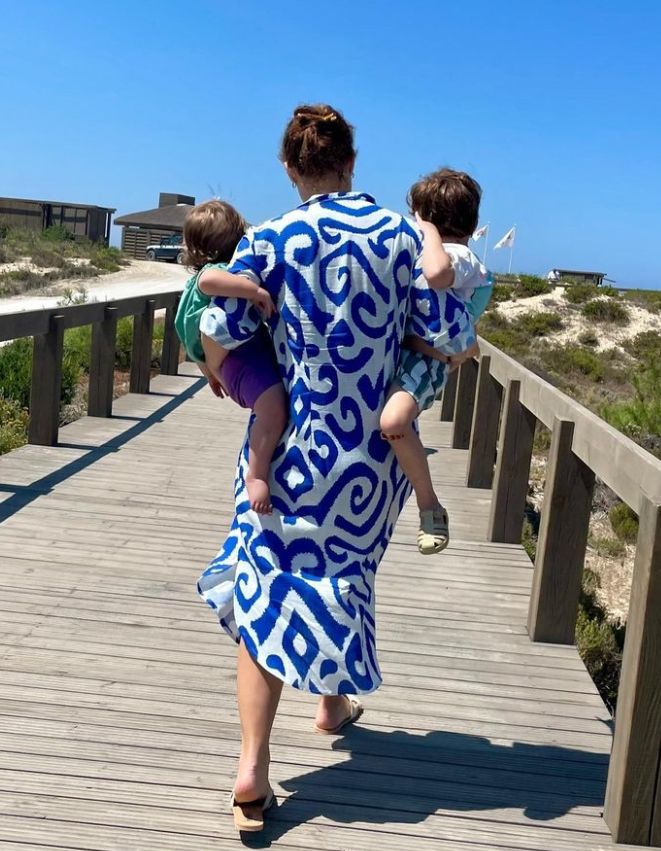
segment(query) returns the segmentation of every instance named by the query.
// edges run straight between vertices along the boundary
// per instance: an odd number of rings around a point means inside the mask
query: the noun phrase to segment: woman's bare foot
[[[268,797],[271,788],[268,779],[268,761],[256,762],[247,760],[242,757],[239,762],[239,768],[233,791],[233,798],[236,803],[259,801]],[[248,819],[260,819],[263,813],[261,804],[257,803],[249,807],[242,807],[243,815]]]
[[[315,726],[323,730],[333,730],[343,723],[351,714],[351,705],[348,697],[344,695],[338,696],[324,696],[320,698],[317,713],[315,719]]]
[[[256,512],[262,514],[272,514],[272,509],[269,485],[265,480],[250,476],[246,476],[246,487],[251,507]]]

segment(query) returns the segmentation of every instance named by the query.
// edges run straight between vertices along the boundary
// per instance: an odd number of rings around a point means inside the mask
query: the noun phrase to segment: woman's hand
[[[264,318],[268,319],[277,311],[269,293],[263,287],[258,287],[256,292],[250,299],[253,304],[259,309]]]

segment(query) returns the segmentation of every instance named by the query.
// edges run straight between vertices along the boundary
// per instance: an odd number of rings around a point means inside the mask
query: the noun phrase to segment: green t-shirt
[[[205,358],[201,343],[200,332],[200,322],[202,313],[210,303],[212,298],[201,291],[198,286],[199,277],[206,270],[212,268],[227,270],[227,263],[208,263],[189,279],[180,299],[175,320],[175,328],[188,356],[197,362],[203,363]]]

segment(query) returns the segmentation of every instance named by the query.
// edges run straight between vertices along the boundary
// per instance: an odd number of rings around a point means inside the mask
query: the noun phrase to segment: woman
[[[379,434],[379,415],[396,366],[407,322],[432,345],[448,354],[468,349],[475,338],[464,306],[448,293],[432,293],[417,276],[416,265],[421,246],[417,233],[402,216],[382,208],[367,194],[351,191],[355,156],[353,130],[338,110],[324,105],[298,107],[286,128],[280,157],[304,204],[252,230],[239,244],[229,271],[245,275],[269,292],[279,311],[272,324],[274,346],[289,399],[290,421],[271,466],[272,516],[251,512],[245,489],[246,447],[242,450],[236,480],[236,517],[226,543],[200,579],[199,593],[217,612],[222,625],[238,642],[238,697],[243,742],[232,804],[238,829],[257,830],[263,826],[263,812],[274,801],[268,779],[270,734],[283,682],[321,695],[315,722],[317,732],[335,732],[359,717],[363,707],[352,695],[374,691],[382,681],[375,649],[374,578],[410,488],[387,442]],[[216,299],[203,317],[201,331],[229,349],[254,335],[260,319],[247,303]]]

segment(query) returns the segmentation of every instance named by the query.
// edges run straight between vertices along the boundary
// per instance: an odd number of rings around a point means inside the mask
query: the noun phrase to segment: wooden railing
[[[574,640],[595,478],[599,478],[639,515],[639,529],[604,816],[616,841],[647,845],[661,845],[661,462],[588,410],[482,339],[480,360],[466,362],[450,380],[444,392],[440,412],[441,420],[454,421],[453,447],[469,450],[467,486],[493,489],[488,537],[494,542],[520,543],[536,424],[538,420],[552,431],[528,619],[529,636],[534,641],[573,644]]]
[[[98,301],[83,304],[0,315],[0,342],[26,337],[33,337],[33,354],[28,443],[43,445],[56,445],[58,437],[64,330],[92,324],[88,402],[88,415],[106,417],[112,414],[117,323],[121,317],[134,316],[129,390],[136,393],[148,393],[150,384],[154,312],[165,308],[163,347],[161,358],[161,374],[177,375],[180,345],[173,325],[181,289],[162,293],[133,296],[116,300]]]

